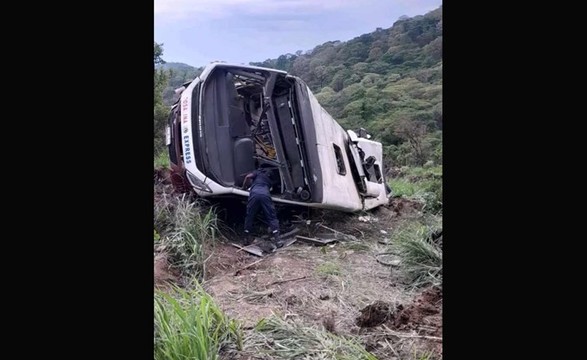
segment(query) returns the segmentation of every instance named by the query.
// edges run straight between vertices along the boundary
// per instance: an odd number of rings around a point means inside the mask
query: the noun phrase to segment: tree
[[[394,134],[408,143],[412,151],[413,156],[416,163],[421,166],[425,163],[425,156],[424,139],[427,133],[427,128],[426,124],[421,123],[407,117],[401,117],[396,123]]]
[[[163,53],[163,43],[161,44],[154,42],[154,64],[156,65],[161,64],[165,64],[165,62],[161,57]]]
[[[164,149],[164,132],[168,109],[163,103],[162,93],[168,81],[168,75],[161,69],[155,69],[154,74],[154,151],[156,156]],[[162,59],[163,51],[162,44],[158,44],[154,41],[154,65],[163,64],[166,62]]]
[[[326,69],[328,69],[324,66],[320,65],[321,66],[318,66],[313,69],[313,73],[315,77],[318,81],[319,83],[319,87],[322,89],[325,78],[327,75]]]

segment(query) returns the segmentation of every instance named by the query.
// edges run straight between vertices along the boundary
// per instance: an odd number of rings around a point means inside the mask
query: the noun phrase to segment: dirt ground
[[[413,216],[419,216],[420,204],[394,198],[389,205],[361,215],[332,212],[314,211],[309,217],[292,224],[299,229],[298,235],[310,237],[329,233],[340,240],[324,246],[311,244],[298,239],[295,243],[263,257],[252,255],[230,244],[242,241],[238,235],[217,243],[207,251],[211,254],[205,268],[204,287],[228,316],[240,320],[248,332],[260,320],[274,314],[284,319],[297,318],[309,326],[321,327],[336,334],[358,336],[367,350],[382,360],[425,358],[423,354],[427,354],[429,359],[442,359],[442,290],[436,287],[410,291],[401,283],[397,268],[378,262],[375,255],[385,251],[390,235],[401,220]],[[155,257],[155,284],[161,286],[170,281],[177,281],[177,277],[169,268],[163,253]],[[255,359],[254,354],[249,354],[249,359]]]

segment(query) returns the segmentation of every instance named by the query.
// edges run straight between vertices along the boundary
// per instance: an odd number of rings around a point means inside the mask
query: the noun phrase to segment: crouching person
[[[260,168],[246,175],[244,179],[242,189],[246,189],[247,182],[252,178],[252,183],[249,190],[249,194],[246,212],[245,225],[245,245],[249,245],[253,239],[252,235],[254,219],[258,213],[262,213],[265,220],[270,227],[272,234],[272,240],[274,245],[278,248],[282,247],[284,243],[280,236],[279,223],[276,212],[270,192],[272,184],[266,164],[262,164]]]

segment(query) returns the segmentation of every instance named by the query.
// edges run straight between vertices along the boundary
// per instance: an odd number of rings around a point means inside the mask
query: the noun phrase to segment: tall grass
[[[430,285],[442,285],[442,250],[431,238],[431,234],[440,228],[440,219],[433,217],[423,221],[408,221],[403,224],[396,230],[392,236],[392,241],[398,249],[398,254],[401,258],[402,269],[410,284],[415,287]]]
[[[255,328],[255,332],[248,338],[246,344],[247,348],[253,348],[257,354],[262,354],[272,359],[311,359],[334,360],[377,360],[377,358],[356,341],[342,337],[321,329],[305,326],[296,321],[285,321],[277,317],[273,316],[260,321]]]
[[[185,196],[179,197],[172,196],[166,193],[162,193],[161,197],[155,199],[154,208],[154,230],[161,235],[173,229],[175,225],[175,218],[174,213],[176,204],[181,201],[185,201],[187,200]]]
[[[230,319],[220,310],[211,297],[198,285],[194,289],[186,290],[176,287],[169,293],[155,291],[155,309],[154,313],[155,323],[154,360],[184,360],[188,359],[207,360],[216,360],[223,349],[235,348],[240,351],[243,347],[242,336],[242,331],[239,323]]]
[[[438,285],[442,284],[442,248],[431,240],[431,234],[442,228],[442,165],[433,167],[405,167],[401,169],[399,176],[389,181],[394,196],[402,196],[424,203],[423,211],[425,216],[417,220],[406,221],[393,232],[392,241],[398,250],[398,254],[402,259],[403,271],[409,283],[413,286]]]
[[[160,235],[160,245],[170,254],[173,267],[181,271],[183,275],[200,277],[204,274],[205,259],[203,248],[205,243],[213,244],[219,235],[217,218],[214,208],[206,207],[199,203],[191,201],[184,195],[177,197],[165,194],[156,202],[154,211],[155,229]]]

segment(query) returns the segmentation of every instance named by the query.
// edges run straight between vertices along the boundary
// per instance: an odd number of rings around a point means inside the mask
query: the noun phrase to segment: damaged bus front
[[[200,76],[182,87],[180,97],[171,110],[167,132],[167,141],[173,174],[182,178],[182,183],[192,187],[199,196],[248,196],[248,191],[241,188],[244,176],[263,164],[269,165],[274,185],[270,192],[276,202],[352,212],[370,209],[387,203],[388,188],[383,177],[382,160],[382,145],[350,130],[346,131],[323,109],[306,84],[299,78],[279,70],[251,66],[210,63]]]

